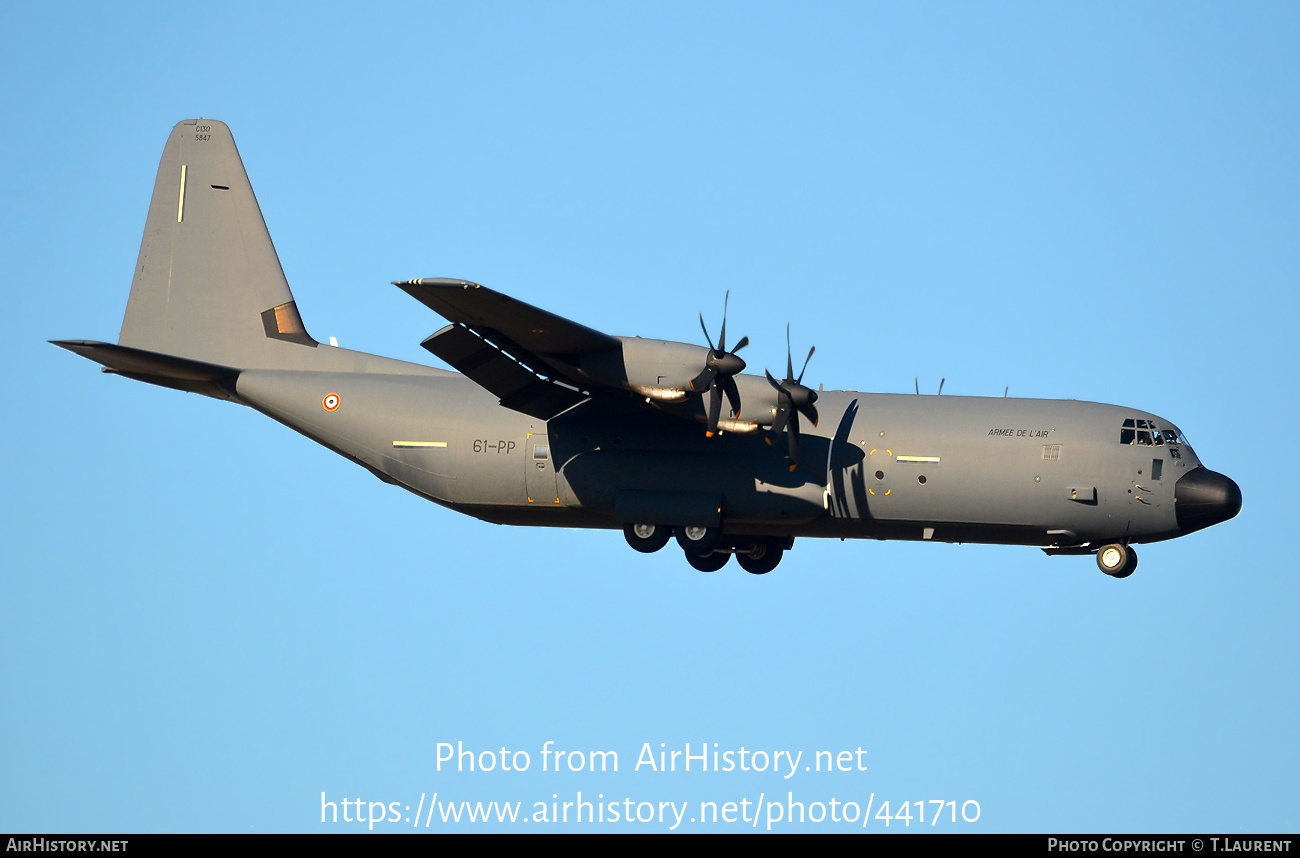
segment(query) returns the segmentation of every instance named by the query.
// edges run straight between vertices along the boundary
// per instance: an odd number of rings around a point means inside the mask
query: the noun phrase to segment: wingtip
[[[51,340],[47,342],[58,347],[80,354],[84,352],[106,344],[100,341],[86,340]]]

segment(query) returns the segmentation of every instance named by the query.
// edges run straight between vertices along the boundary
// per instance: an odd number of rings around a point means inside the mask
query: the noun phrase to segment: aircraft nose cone
[[[1175,485],[1175,504],[1176,518],[1179,528],[1185,532],[1192,532],[1232,518],[1241,510],[1242,496],[1239,486],[1229,477],[1199,466],[1181,477]]]

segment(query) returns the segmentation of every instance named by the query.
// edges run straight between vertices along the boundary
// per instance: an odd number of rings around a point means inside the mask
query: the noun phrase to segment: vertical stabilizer
[[[161,159],[120,338],[119,345],[230,367],[284,367],[305,364],[316,345],[303,326],[230,131],[223,122],[203,119],[183,121],[174,127]]]

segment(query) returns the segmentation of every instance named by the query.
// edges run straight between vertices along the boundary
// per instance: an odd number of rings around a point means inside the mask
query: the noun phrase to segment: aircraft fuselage
[[[547,422],[501,407],[492,396],[462,376],[410,365],[415,374],[250,370],[239,374],[237,398],[423,497],[484,520],[512,524],[619,528],[618,501],[630,493],[720,496],[722,530],[739,534],[904,539],[1062,546],[1109,541],[1150,542],[1181,535],[1175,508],[1175,485],[1201,462],[1187,443],[1121,443],[1123,421],[1142,420],[1176,434],[1173,423],[1137,409],[1081,401],[901,395],[830,391],[819,393],[820,425],[804,429],[802,465],[790,471],[779,439],[726,433],[707,439],[693,423],[639,406],[586,402]]]

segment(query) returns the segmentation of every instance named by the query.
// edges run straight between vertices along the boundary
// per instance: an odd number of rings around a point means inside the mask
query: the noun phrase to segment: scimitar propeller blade
[[[817,392],[803,385],[802,380],[809,362],[815,351],[815,346],[811,348],[799,375],[795,378],[793,371],[789,332],[787,324],[787,371],[785,380],[779,382],[765,369],[766,378],[778,394],[776,416],[771,429],[772,435],[780,435],[783,430],[787,433],[787,454],[792,472],[797,466],[799,445],[799,415],[803,414],[815,427],[818,422],[818,413],[814,404],[818,396]],[[767,443],[773,443],[770,436]]]
[[[690,389],[695,392],[708,391],[708,419],[706,435],[710,437],[717,433],[721,412],[722,399],[725,395],[734,415],[739,417],[741,406],[739,392],[733,377],[745,369],[746,363],[735,354],[750,343],[747,335],[739,341],[731,352],[726,351],[726,320],[729,289],[724,300],[724,312],[719,339],[715,348],[701,312],[700,319],[701,328],[710,347],[710,352],[706,360],[704,369],[690,383]]]

